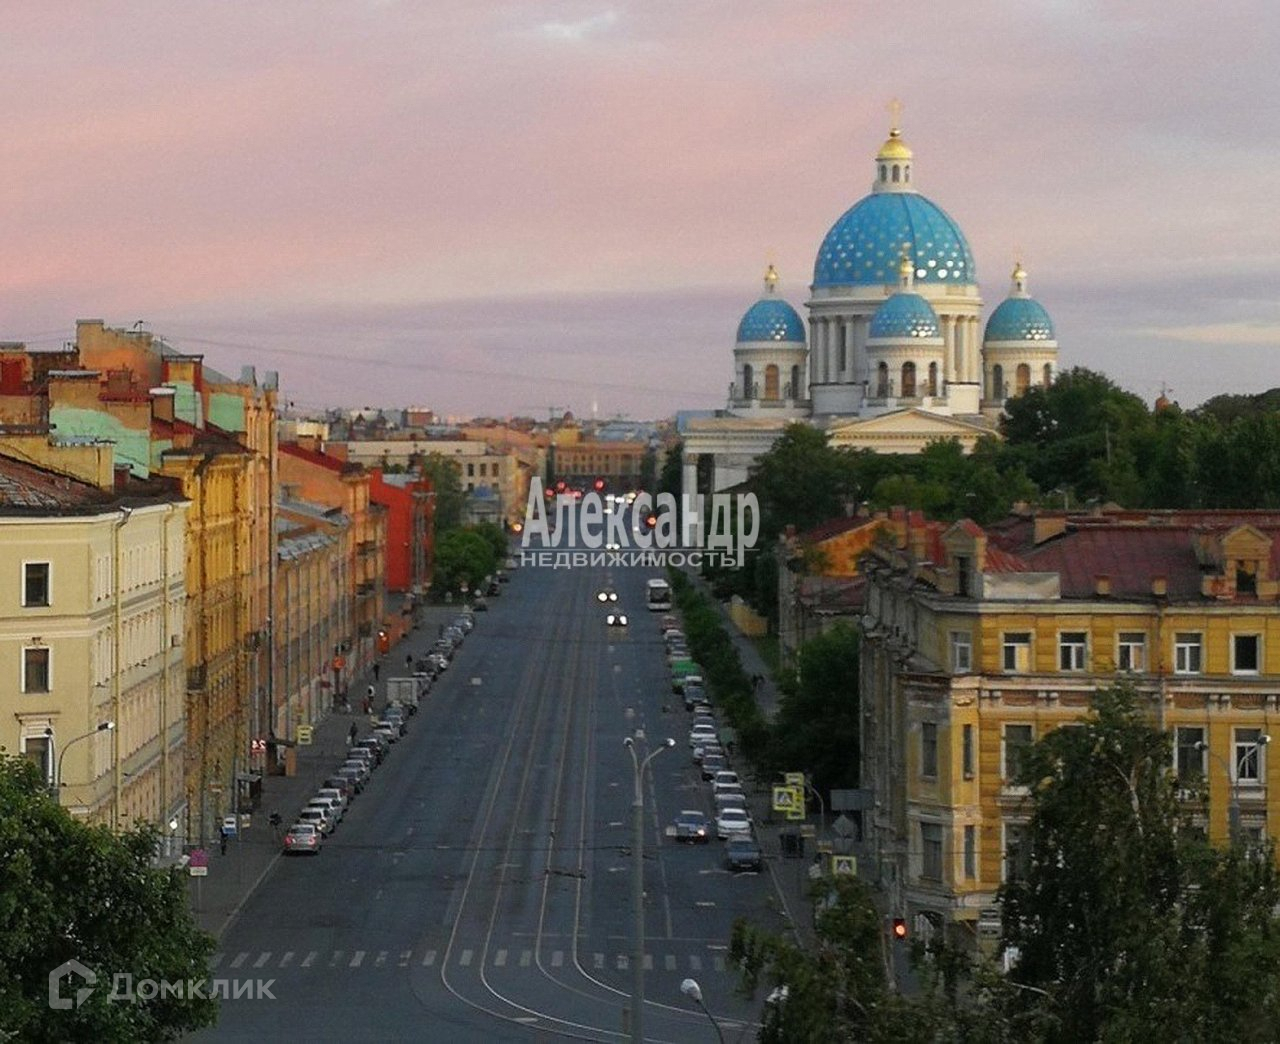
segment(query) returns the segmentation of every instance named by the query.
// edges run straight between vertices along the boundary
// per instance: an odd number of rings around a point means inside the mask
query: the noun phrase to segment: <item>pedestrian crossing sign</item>
[[[309,725],[298,725],[296,733],[296,741],[298,745],[310,745],[313,741],[313,727]]]
[[[832,855],[831,860],[832,872],[833,876],[856,876],[857,872],[857,868],[856,857],[851,855]]]
[[[804,801],[803,792],[800,787],[785,785],[775,785],[772,789],[772,806],[774,811],[786,813],[789,818],[804,818]]]

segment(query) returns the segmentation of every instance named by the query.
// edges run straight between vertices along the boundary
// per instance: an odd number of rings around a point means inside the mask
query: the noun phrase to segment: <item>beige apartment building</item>
[[[117,829],[184,818],[185,715],[184,626],[187,503],[172,481],[133,479],[114,469],[110,445],[51,446],[44,434],[0,432],[0,678],[0,745],[37,763],[62,804],[78,816]],[[57,468],[27,463],[32,456],[43,456]]]

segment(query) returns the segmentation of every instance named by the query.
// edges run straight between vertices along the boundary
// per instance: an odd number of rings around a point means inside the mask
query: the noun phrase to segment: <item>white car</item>
[[[718,815],[721,810],[730,807],[745,807],[745,793],[739,788],[733,789],[722,789],[714,792],[713,799]]]
[[[714,726],[708,725],[697,725],[690,731],[689,742],[690,747],[702,746],[711,743],[718,743],[718,735]]]
[[[745,809],[734,807],[726,807],[719,812],[716,819],[717,836],[721,839],[725,839],[735,835],[750,834],[752,830],[751,820]]]
[[[320,807],[308,806],[300,811],[297,818],[298,824],[306,824],[316,827],[324,837],[333,832],[335,823],[328,811]]]
[[[713,792],[717,793],[723,790],[738,790],[742,789],[740,780],[736,772],[724,770],[716,772],[713,781]]]

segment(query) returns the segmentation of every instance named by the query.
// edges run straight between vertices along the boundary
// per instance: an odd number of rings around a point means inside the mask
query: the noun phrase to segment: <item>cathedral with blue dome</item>
[[[714,462],[714,490],[745,480],[747,469],[788,423],[803,420],[828,430],[833,444],[895,453],[918,452],[937,438],[957,438],[966,449],[994,429],[1008,399],[1055,380],[1059,349],[1050,315],[1027,291],[1027,272],[1016,262],[1008,294],[982,326],[983,305],[974,256],[956,220],[916,189],[913,152],[895,123],[875,158],[872,189],[838,218],[818,246],[804,319],[780,294],[778,270],[769,265],[761,297],[748,308],[739,323],[734,350],[734,376],[725,408],[714,417],[692,418],[685,424],[686,464],[708,454]]]

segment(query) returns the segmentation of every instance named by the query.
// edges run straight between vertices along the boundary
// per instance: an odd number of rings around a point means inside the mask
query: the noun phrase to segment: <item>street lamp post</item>
[[[1197,741],[1194,746],[1197,751],[1210,754],[1222,767],[1230,787],[1230,799],[1228,817],[1229,839],[1233,844],[1239,840],[1241,823],[1241,815],[1239,781],[1239,766],[1237,765],[1235,774],[1224,759],[1209,747],[1206,741]],[[1255,753],[1270,742],[1270,735],[1263,734],[1250,746]]]
[[[633,817],[633,870],[632,891],[634,922],[633,980],[630,1037],[633,1044],[643,1044],[642,1015],[644,1000],[644,954],[645,944],[644,921],[643,849],[644,842],[643,825],[643,781],[644,773],[651,761],[661,752],[674,746],[676,741],[669,737],[658,747],[641,760],[633,737],[628,737],[623,741],[630,754],[634,768]],[[643,739],[643,732],[637,732],[635,739]]]
[[[719,1024],[704,1003],[701,989],[699,983],[691,978],[687,978],[682,981],[680,988],[681,993],[695,1002],[698,1006],[708,1017],[716,1031],[720,1044],[725,1044],[725,1039]]]
[[[94,729],[75,737],[68,742],[59,753],[56,764],[52,793],[55,803],[60,805],[60,792],[62,785],[62,767],[63,759],[70,748],[76,743],[105,731],[112,731],[115,727],[115,721],[103,721]]]

